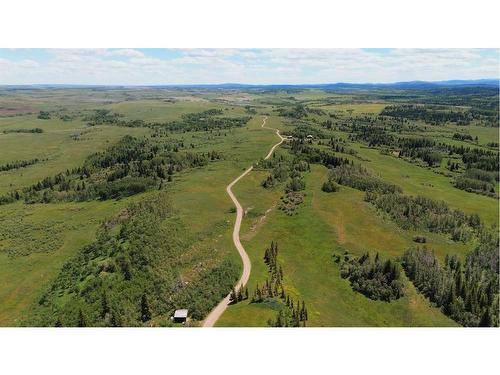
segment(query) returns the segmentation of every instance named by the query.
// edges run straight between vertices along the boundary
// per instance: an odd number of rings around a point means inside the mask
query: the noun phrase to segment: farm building
[[[184,323],[187,319],[188,313],[188,309],[177,309],[179,310],[175,310],[173,317],[172,316],[174,322],[179,323]]]

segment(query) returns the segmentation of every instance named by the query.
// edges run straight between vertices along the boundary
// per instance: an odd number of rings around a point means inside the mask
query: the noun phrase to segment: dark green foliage
[[[365,168],[360,165],[348,164],[344,164],[332,168],[330,173],[329,180],[341,185],[349,186],[362,191],[385,193],[398,193],[402,191],[401,188],[393,184],[390,184],[378,178],[371,175]]]
[[[281,202],[279,208],[284,211],[289,215],[297,214],[298,207],[303,201],[304,194],[300,192],[305,189],[305,182],[302,173],[310,170],[310,164],[299,157],[295,157],[292,159],[282,156],[274,156],[273,158],[259,161],[255,166],[262,169],[272,168],[271,173],[261,184],[264,188],[271,188],[287,180],[285,187],[285,193],[281,198]]]
[[[106,109],[97,109],[92,113],[85,116],[83,120],[88,122],[88,124],[92,126],[105,124],[109,125],[113,125],[118,123],[122,119],[123,115],[118,114]]]
[[[120,198],[133,195],[162,186],[161,180],[171,181],[171,176],[185,169],[204,166],[210,162],[221,158],[221,154],[215,151],[204,153],[180,152],[179,148],[183,145],[176,141],[162,138],[154,141],[125,136],[115,145],[102,152],[95,153],[89,156],[81,167],[44,179],[36,184],[23,190],[22,195],[27,203],[47,203],[61,201],[83,201],[97,198],[103,200]]]
[[[461,154],[463,162],[467,165],[467,169],[474,168],[492,172],[496,172],[496,179],[498,182],[498,172],[500,167],[499,160],[499,154],[495,152],[478,148],[464,148],[462,149],[450,149],[454,151],[453,152]]]
[[[443,145],[437,145],[432,139],[426,138],[400,138],[396,146],[400,149],[399,154],[400,157],[407,157],[411,159],[415,159],[417,158],[423,160],[428,166],[432,167],[436,165],[439,166],[443,157],[442,153],[439,151],[446,151],[446,147]]]
[[[456,241],[466,241],[470,239],[473,234],[479,232],[481,228],[481,223],[477,214],[468,215],[459,210],[452,209],[443,201],[438,201],[428,198],[420,196],[414,197],[401,194],[379,194],[367,192],[365,199],[387,214],[401,227],[406,230],[415,229],[426,229],[433,232],[450,234],[452,239]]]
[[[327,179],[329,180],[322,184],[322,191],[325,192],[329,193],[338,191],[339,190],[339,186],[331,179]]]
[[[291,152],[299,158],[309,163],[320,164],[330,168],[342,165],[351,163],[348,158],[338,157],[331,151],[325,151],[311,146],[306,143],[302,140],[292,140],[290,148],[291,148]]]
[[[191,276],[192,281],[187,285],[181,282],[180,273],[184,266],[180,260],[180,256],[190,245],[185,242],[186,234],[180,223],[172,217],[172,209],[168,197],[164,191],[155,196],[129,206],[125,213],[120,214],[121,222],[120,229],[116,235],[112,235],[108,225],[103,225],[98,234],[95,242],[83,248],[72,258],[64,264],[60,273],[40,298],[26,324],[37,326],[53,326],[57,324],[65,326],[138,326],[148,324],[157,317],[167,317],[176,308],[188,308],[193,319],[202,319],[209,310],[225,295],[238,277],[238,269],[234,264],[227,261],[218,263],[198,271]]]
[[[219,130],[245,126],[252,117],[216,117],[223,114],[222,110],[212,109],[199,113],[194,113],[183,115],[182,120],[166,124],[167,129],[173,131],[180,131],[184,132],[189,131],[202,131]],[[153,124],[153,126],[162,126],[159,124]]]
[[[301,104],[295,104],[297,105],[284,107],[278,109],[278,112],[280,116],[293,118],[296,119],[301,119],[305,117],[307,117],[307,111],[305,106]]]
[[[47,111],[40,111],[38,116],[36,117],[39,119],[41,119],[46,120],[51,118],[50,113]]]
[[[83,119],[91,125],[99,125],[103,124],[126,127],[146,127],[156,129],[165,129],[171,131],[179,131],[181,132],[219,130],[244,126],[252,117],[216,117],[223,114],[222,110],[216,109],[212,109],[197,113],[191,113],[183,115],[181,120],[167,123],[152,122],[150,123],[143,120],[125,120],[122,115],[114,113],[108,110],[102,109],[98,109]]]
[[[499,174],[498,171],[490,171],[475,168],[471,167],[466,169],[463,175],[459,176],[455,179],[455,187],[464,190],[493,197],[497,196],[496,195],[495,190],[495,183],[498,179]]]
[[[287,135],[291,135],[295,138],[302,139],[308,138],[306,137],[311,136],[315,139],[320,139],[325,137],[323,132],[320,130],[308,124],[298,124],[293,130],[286,133],[284,134]]]
[[[270,319],[268,322],[268,326],[273,327],[305,327],[308,319],[308,314],[305,302],[299,303],[299,301],[295,304],[293,299],[288,296],[285,300],[286,302],[284,307],[279,310],[274,320]]]
[[[469,134],[456,133],[453,135],[453,139],[463,141],[472,141],[474,140],[472,136]]]
[[[455,187],[459,188],[459,189],[480,194],[489,196],[494,197],[496,196],[495,189],[495,185],[491,183],[482,180],[471,178],[464,176],[460,176],[455,179]]]
[[[491,236],[487,238],[482,238],[481,243],[476,249],[468,253],[464,265],[457,259],[456,255],[446,257],[444,265],[440,264],[432,251],[425,248],[408,249],[401,260],[407,275],[413,282],[418,290],[439,306],[445,314],[464,326],[499,326],[499,320],[499,267],[498,237]]]
[[[416,235],[418,236],[413,237],[413,241],[417,243],[426,243],[427,241],[426,237],[424,236]]]
[[[156,185],[155,180],[151,178],[135,177],[130,177],[128,176],[118,180],[103,183],[95,186],[98,198],[102,200],[122,198],[144,192]]]
[[[43,133],[43,129],[39,128],[32,128],[24,129],[20,128],[22,129],[9,129],[3,130],[4,135],[5,134],[12,133],[34,133],[36,134]]]
[[[300,176],[294,176],[288,183],[285,188],[285,192],[296,192],[301,191],[305,189],[305,180]]]
[[[260,288],[257,284],[251,301],[257,303],[270,299],[286,295],[282,284],[283,278],[283,270],[278,261],[278,244],[272,241],[270,247],[265,249],[264,262],[267,264],[270,277],[266,279],[265,283]]]
[[[226,296],[238,279],[238,268],[232,261],[226,260],[218,265],[208,270],[197,280],[191,283],[176,295],[172,300],[175,308],[188,308],[192,319],[201,320]]]
[[[268,325],[274,327],[296,327],[305,326],[308,319],[308,314],[304,301],[300,304],[299,302],[295,305],[294,301],[285,291],[283,284],[283,268],[278,262],[278,244],[272,240],[270,247],[266,248],[264,255],[264,261],[268,267],[269,278],[266,278],[265,282],[261,287],[257,284],[252,297],[251,303],[260,303],[273,300],[279,300],[285,305],[278,311],[277,318],[268,320]]]
[[[141,298],[141,302],[140,309],[141,314],[140,319],[142,322],[146,322],[150,320],[152,316],[148,299],[146,294],[143,294]]]
[[[257,114],[257,111],[255,107],[250,106],[246,105],[248,106],[245,106],[245,112],[251,115],[253,115]]]
[[[396,144],[397,138],[393,134],[389,133],[385,126],[377,126],[374,124],[374,120],[369,119],[367,124],[353,123],[349,129],[345,129],[350,131],[349,138],[351,140],[363,141],[363,142],[367,143],[369,147],[386,146],[391,146]]]
[[[328,144],[331,146],[332,150],[336,152],[343,153],[351,155],[356,155],[357,151],[351,148],[347,148],[347,143],[341,138],[335,138],[331,137]]]
[[[379,114],[382,116],[389,116],[399,118],[403,118],[411,120],[420,120],[433,125],[440,125],[448,122],[452,122],[458,125],[468,125],[473,120],[478,120],[491,117],[477,111],[467,110],[451,110],[445,107],[403,104],[401,105],[394,105],[388,106]]]
[[[361,293],[370,299],[377,300],[389,301],[398,299],[404,295],[404,289],[399,264],[389,259],[383,262],[380,259],[378,253],[373,261],[368,252],[358,258],[344,253],[344,256],[334,255],[341,265],[341,276],[349,280],[353,289]]]
[[[0,165],[0,172],[5,171],[13,170],[14,169],[23,168],[28,166],[33,165],[41,161],[40,159],[36,158],[35,159],[25,160],[19,160]]]
[[[235,304],[244,300],[247,300],[249,297],[248,293],[248,289],[241,285],[238,289],[232,288],[230,295],[230,304]]]
[[[299,206],[303,203],[304,199],[304,193],[300,192],[292,191],[287,191],[280,199],[281,201],[278,208],[283,211],[290,216],[298,214]]]
[[[300,178],[302,172],[309,171],[310,167],[308,163],[298,158],[291,159],[281,155],[265,160],[260,160],[255,166],[256,168],[263,169],[271,169],[270,174],[261,184],[264,188],[271,188],[290,179],[296,178]]]

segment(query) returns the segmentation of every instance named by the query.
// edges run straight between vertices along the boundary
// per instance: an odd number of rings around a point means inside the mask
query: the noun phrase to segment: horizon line
[[[434,84],[441,83],[461,82],[466,83],[478,83],[486,81],[497,81],[494,83],[500,83],[500,78],[480,78],[478,79],[458,79],[436,80],[415,80],[403,81],[381,82],[347,82],[343,81],[315,83],[244,83],[234,82],[212,83],[165,83],[143,84],[129,84],[125,83],[121,84],[93,83],[30,83],[8,84],[0,84],[0,87],[25,86],[70,86],[93,87],[173,87],[206,86],[252,86],[256,87],[271,86],[317,86],[340,85],[392,85],[399,84],[422,83]]]

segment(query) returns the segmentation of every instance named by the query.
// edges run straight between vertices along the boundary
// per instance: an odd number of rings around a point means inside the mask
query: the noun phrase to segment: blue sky
[[[499,49],[393,49],[389,48],[371,49],[143,49],[127,48],[123,49],[0,49],[0,84],[107,84],[112,85],[199,84],[222,83],[285,84],[351,82],[395,82],[400,81],[499,78]]]

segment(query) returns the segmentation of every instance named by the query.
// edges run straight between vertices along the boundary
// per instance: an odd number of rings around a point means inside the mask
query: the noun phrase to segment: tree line
[[[399,118],[403,118],[411,120],[420,120],[432,125],[443,125],[450,122],[456,123],[458,125],[468,125],[475,120],[480,120],[491,117],[478,111],[466,110],[452,110],[445,107],[439,107],[427,105],[402,104],[398,105],[392,105],[385,107],[379,115]]]
[[[4,164],[0,164],[0,172],[7,171],[15,169],[23,168],[28,166],[36,164],[43,161],[37,158],[33,158],[35,159],[23,160],[18,160]]]
[[[31,128],[27,129],[23,128],[13,129],[9,129],[3,130],[4,135],[5,134],[14,133],[33,133],[37,134],[42,133],[44,132],[42,128],[41,128],[35,127],[37,128]]]
[[[406,251],[402,258],[403,267],[410,280],[414,283],[418,290],[426,296],[434,303],[448,316],[463,326],[478,327],[499,326],[499,254],[498,249],[499,245],[497,236],[487,235],[488,239],[482,238],[480,244],[473,250],[467,253],[463,264],[456,255],[451,256],[447,255],[443,265],[438,260],[431,249],[424,248],[413,248]]]

